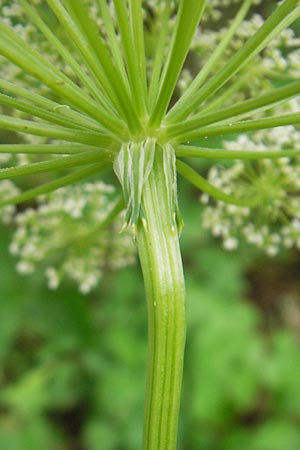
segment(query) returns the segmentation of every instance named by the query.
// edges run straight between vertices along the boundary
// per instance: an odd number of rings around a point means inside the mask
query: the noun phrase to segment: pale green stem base
[[[185,304],[185,291],[183,271],[177,230],[172,229],[171,218],[172,213],[169,209],[168,194],[163,167],[162,149],[157,148],[153,169],[144,187],[142,203],[145,221],[141,221],[137,230],[137,240],[139,255],[143,273],[148,305],[148,339],[149,343],[148,358],[147,394],[145,412],[143,450],[175,450],[176,446],[182,375],[186,329]]]

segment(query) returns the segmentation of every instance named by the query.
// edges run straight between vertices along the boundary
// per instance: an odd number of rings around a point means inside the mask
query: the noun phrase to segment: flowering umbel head
[[[64,187],[53,193],[38,198],[38,205],[35,209],[29,208],[16,216],[16,229],[10,247],[10,253],[20,258],[17,267],[18,272],[25,274],[34,272],[37,268],[44,265],[44,272],[48,280],[49,289],[56,289],[64,278],[69,278],[78,283],[80,292],[86,294],[99,283],[104,270],[118,268],[135,262],[135,249],[129,233],[119,233],[123,219],[120,214],[123,207],[123,202],[115,202],[115,187],[99,182],[80,185]]]
[[[274,160],[262,158],[256,161],[240,162],[235,161],[231,168],[215,167],[211,168],[208,175],[210,182],[230,195],[237,194],[244,198],[256,198],[256,203],[252,207],[233,205],[221,201],[213,202],[204,209],[204,226],[210,229],[214,235],[222,238],[224,247],[230,250],[236,249],[240,241],[243,240],[264,250],[270,256],[274,256],[283,248],[300,247],[300,176],[299,157],[290,157],[289,149],[293,149],[292,153],[296,154],[299,148],[299,131],[292,127],[286,127],[262,133],[257,131],[250,139],[243,134],[235,141],[226,141],[226,148],[233,153],[242,147],[252,148],[254,152],[262,152],[262,157],[266,148],[273,149],[276,145],[285,156]],[[206,205],[209,200],[206,194],[202,196],[202,200]]]
[[[234,247],[237,237],[231,227],[225,234],[223,224],[223,209],[241,216],[237,221],[245,228],[250,217],[249,207],[255,211],[263,196],[265,206],[273,199],[280,212],[295,201],[295,192],[290,193],[291,182],[281,174],[292,170],[300,149],[293,144],[283,147],[280,140],[269,144],[266,130],[287,128],[294,135],[300,122],[299,105],[300,82],[299,41],[290,26],[300,15],[300,0],[271,1],[271,12],[265,21],[259,13],[264,6],[262,2],[252,0],[234,1],[234,15],[231,3],[224,0],[209,1],[173,0],[144,2],[140,0],[85,0],[58,0],[12,1],[2,0],[0,26],[0,127],[15,134],[1,145],[0,152],[26,155],[27,159],[0,170],[0,178],[8,180],[22,176],[40,174],[43,183],[17,193],[4,188],[0,204],[4,207],[44,195],[48,210],[40,203],[28,215],[41,217],[41,211],[50,211],[54,201],[48,194],[63,187],[72,199],[73,191],[65,187],[77,182],[84,199],[86,195],[85,179],[93,177],[97,181],[104,170],[114,171],[121,183],[126,205],[125,224],[136,228],[140,221],[146,227],[142,208],[143,188],[151,170],[155,152],[161,152],[169,201],[170,226],[176,233],[180,225],[177,202],[176,171],[208,195],[220,201],[236,205],[227,209],[220,202],[217,211],[209,207],[205,223],[225,238],[227,247]],[[229,169],[214,168],[206,180],[180,159],[185,157],[240,160],[259,158],[256,169],[259,177],[251,177],[251,166],[242,162]],[[271,214],[257,215],[262,220],[277,221],[282,215],[271,207]],[[261,133],[261,145],[256,152],[256,137],[247,133]],[[297,216],[290,213],[285,215],[295,229]],[[226,142],[228,134],[239,150],[234,152]],[[52,286],[56,285],[55,269],[48,271]],[[275,164],[261,163],[262,154],[266,159],[279,158]],[[236,138],[240,134],[251,137],[246,143]],[[270,183],[272,170],[278,183]],[[280,161],[281,156],[293,159]],[[21,243],[16,253],[23,251]],[[267,190],[275,190],[271,196]]]

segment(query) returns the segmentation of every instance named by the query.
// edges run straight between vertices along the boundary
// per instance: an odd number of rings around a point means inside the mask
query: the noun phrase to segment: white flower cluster
[[[3,200],[14,197],[20,193],[20,191],[16,185],[10,180],[2,180],[0,183],[0,199]],[[0,222],[5,225],[10,224],[15,213],[16,208],[15,205],[8,205],[0,209]],[[15,159],[16,164],[21,164],[21,155],[14,158],[11,154],[5,153],[0,153],[0,166],[6,166],[10,164],[12,159]]]
[[[9,180],[2,180],[4,181],[0,181],[0,198],[3,200],[10,198],[19,194],[20,192],[18,188]],[[0,209],[0,222],[5,225],[10,224],[15,213],[15,206],[13,205],[8,205]]]
[[[222,17],[222,12],[224,8],[233,7],[236,9],[235,5],[241,4],[241,0],[211,0],[207,2],[207,5],[204,14],[204,20],[209,21],[207,20],[219,21]],[[263,2],[261,0],[253,0],[253,5],[258,5]]]
[[[19,258],[16,269],[23,274],[28,274],[44,263],[49,288],[56,289],[64,278],[69,278],[78,283],[80,292],[85,294],[98,285],[105,269],[110,268],[114,269],[135,263],[135,248],[130,235],[125,232],[120,233],[123,221],[120,215],[107,226],[102,226],[115,205],[114,196],[114,188],[101,182],[94,182],[62,188],[51,194],[39,198],[39,206],[35,209],[28,208],[23,212],[16,215],[15,221],[17,226],[10,247],[10,252]]]
[[[299,159],[284,158],[274,161],[264,159],[257,162],[236,162],[230,167],[213,166],[209,172],[209,181],[228,195],[244,198],[256,198],[258,203],[254,208],[237,206],[219,201],[208,204],[204,212],[203,223],[216,236],[222,238],[224,247],[231,251],[238,247],[240,239],[263,249],[270,255],[276,255],[281,248],[300,247],[300,234],[298,229],[300,214],[300,181]],[[300,78],[300,39],[292,28],[286,28],[250,63],[241,70],[238,83],[227,84],[218,94],[217,101],[220,107],[233,104],[247,98],[252,98],[272,88],[275,80],[288,81]],[[300,132],[298,127],[288,126],[266,130],[262,130],[250,135],[241,135],[234,141],[224,141],[223,145],[228,151],[243,150],[271,150],[300,149]],[[217,45],[222,42],[230,24],[225,22],[220,29],[206,29],[205,23],[198,31],[193,42],[194,52],[199,55],[199,66],[204,66]],[[221,68],[224,64],[262,25],[264,21],[263,17],[256,13],[251,15],[251,9],[247,18],[242,22],[234,37],[214,68],[215,72]],[[300,112],[300,98],[295,98],[281,105],[277,105],[268,112],[276,115]],[[214,20],[220,20],[222,12],[229,2],[220,0],[212,0],[208,5],[207,13]],[[192,79],[184,70],[179,87],[184,91]],[[202,203],[209,203],[208,197],[205,193],[202,197]],[[254,118],[261,117],[261,111],[251,115]],[[230,92],[229,97],[225,92]]]
[[[237,83],[235,79],[224,87],[217,95],[221,95],[230,89],[230,97],[225,95],[222,105],[231,104],[235,101],[240,101],[246,98],[252,98],[265,90],[270,89],[273,85],[274,79],[299,79],[300,75],[300,54],[299,49],[300,43],[300,39],[292,28],[288,28],[283,30],[280,34],[269,43],[267,47],[239,72],[239,82]],[[221,27],[214,28],[212,27],[207,27],[205,23],[199,27],[193,39],[192,48],[194,56],[193,63],[200,68],[204,67],[215,49],[224,39],[230,25],[230,21],[223,20],[223,16],[227,17],[225,8],[233,1],[213,0],[207,3],[206,13],[212,12],[216,19],[222,17]],[[241,48],[245,45],[246,41],[264,24],[264,18],[259,14],[250,11],[247,18],[241,23],[229,45],[215,64],[213,70],[215,72],[222,68],[226,62]],[[181,92],[184,92],[193,79],[193,78],[187,69],[182,72],[182,76],[178,86]]]
[[[265,250],[268,255],[274,256],[283,248],[300,247],[300,159],[284,157],[276,160],[262,159],[255,162],[236,162],[229,168],[214,166],[210,169],[208,176],[209,182],[229,195],[250,200],[249,206],[254,198],[255,205],[251,207],[243,207],[218,201],[207,206],[204,212],[203,221],[204,227],[211,230],[213,235],[222,238],[224,247],[229,250],[236,249],[241,239],[260,248]],[[255,132],[251,138],[243,134],[235,141],[225,143],[225,147],[232,152],[243,149],[262,150],[273,148],[280,148],[284,155],[284,149],[300,149],[300,131],[291,126],[265,131]],[[209,203],[208,197],[205,193],[202,197],[202,203]]]

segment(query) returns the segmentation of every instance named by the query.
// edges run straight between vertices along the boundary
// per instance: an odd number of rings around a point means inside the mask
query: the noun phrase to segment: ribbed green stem
[[[149,339],[147,393],[145,412],[143,450],[175,450],[176,446],[178,420],[186,329],[185,306],[185,292],[183,271],[177,230],[172,229],[170,217],[170,206],[163,164],[163,149],[158,148],[156,152],[153,169],[144,187],[142,200],[143,218],[137,229],[137,240],[139,255],[143,273],[148,305],[148,338]]]

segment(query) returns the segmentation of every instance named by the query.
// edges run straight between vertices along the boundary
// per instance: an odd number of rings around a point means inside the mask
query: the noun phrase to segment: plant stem
[[[137,229],[137,241],[141,266],[143,273],[147,299],[148,311],[148,339],[149,343],[148,358],[147,393],[145,410],[143,450],[175,450],[176,444],[184,352],[186,329],[185,304],[185,290],[178,232],[171,224],[171,216],[168,187],[163,165],[163,149],[157,147],[155,156],[153,168],[144,187],[142,201],[143,219],[139,223]]]

